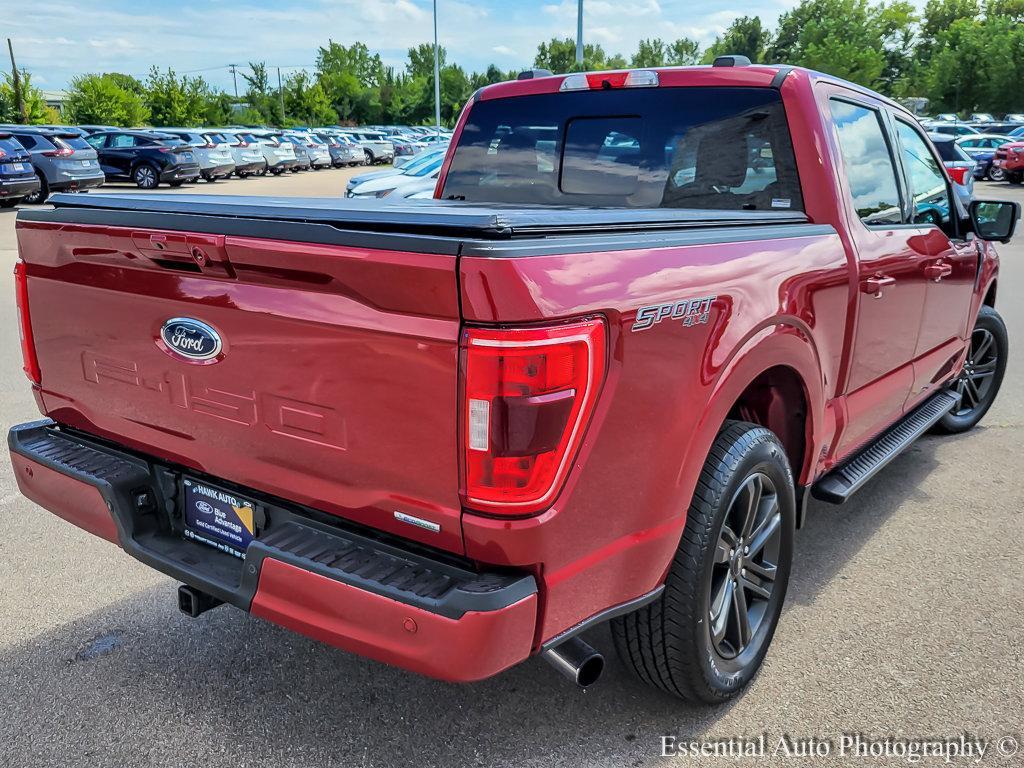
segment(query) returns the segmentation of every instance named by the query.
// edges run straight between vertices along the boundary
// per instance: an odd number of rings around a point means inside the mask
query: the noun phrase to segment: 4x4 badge
[[[684,299],[678,301],[642,307],[638,309],[636,319],[632,328],[633,332],[645,330],[666,319],[680,320],[686,328],[698,324],[706,324],[709,319],[711,307],[717,296],[706,296],[697,298]]]

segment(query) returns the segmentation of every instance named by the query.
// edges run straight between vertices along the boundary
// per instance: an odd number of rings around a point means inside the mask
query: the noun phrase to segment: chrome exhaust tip
[[[543,652],[542,657],[562,674],[580,687],[585,688],[597,682],[603,671],[605,664],[603,655],[578,637],[573,637],[558,645]]]

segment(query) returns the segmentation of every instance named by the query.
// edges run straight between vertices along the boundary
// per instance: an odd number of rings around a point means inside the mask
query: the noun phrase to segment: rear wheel
[[[132,173],[132,179],[139,189],[153,189],[157,187],[159,182],[158,176],[156,170],[151,165],[145,164],[141,164],[136,166]]]
[[[715,705],[737,695],[754,677],[761,665],[776,628],[788,586],[796,508],[793,480],[783,447],[771,431],[750,423],[726,421],[705,463],[688,514],[682,538],[668,574],[663,593],[655,602],[611,622],[617,653],[643,681],[689,701]]]
[[[40,182],[40,188],[30,193],[23,198],[23,202],[27,204],[41,204],[45,202],[49,195],[49,188],[44,176],[37,172],[37,176]]]
[[[1005,325],[1000,315],[991,307],[983,306],[974,327],[963,372],[949,385],[961,395],[961,403],[944,416],[936,425],[935,430],[944,433],[961,433],[973,428],[985,415],[997,396],[1005,371],[1008,353],[1008,337]]]

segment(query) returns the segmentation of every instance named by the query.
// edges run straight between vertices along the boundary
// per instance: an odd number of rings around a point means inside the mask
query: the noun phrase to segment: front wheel
[[[147,164],[140,164],[132,171],[132,179],[139,189],[153,189],[157,187],[159,182],[156,170],[151,166]]]
[[[936,424],[935,431],[950,434],[961,433],[973,428],[985,415],[997,396],[1005,371],[1008,354],[1008,335],[1002,317],[991,307],[983,305],[973,329],[966,360],[961,375],[950,384],[961,396],[960,405],[951,410]]]
[[[782,610],[791,567],[796,508],[792,474],[783,447],[771,431],[750,423],[727,421],[719,433],[705,463],[687,517],[680,545],[668,572],[664,591],[655,602],[611,622],[617,652],[642,681],[694,703],[717,704],[736,696],[758,672],[775,631]]]
[[[1007,178],[1003,168],[992,165],[990,167],[987,175],[990,180],[994,182],[1002,182]]]

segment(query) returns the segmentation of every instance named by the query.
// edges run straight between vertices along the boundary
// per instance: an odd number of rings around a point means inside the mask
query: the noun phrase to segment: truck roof
[[[782,64],[743,64],[734,66],[708,65],[642,68],[537,76],[540,72],[534,71],[524,79],[503,82],[483,87],[474,94],[473,100],[486,100],[558,92],[567,78],[582,76],[591,81],[591,89],[600,88],[603,81],[620,79],[631,73],[652,72],[657,74],[657,87],[765,87],[780,88],[789,77],[802,77],[812,82],[825,81],[838,84],[884,102],[891,107],[912,116],[903,105],[861,85],[811,69]]]

